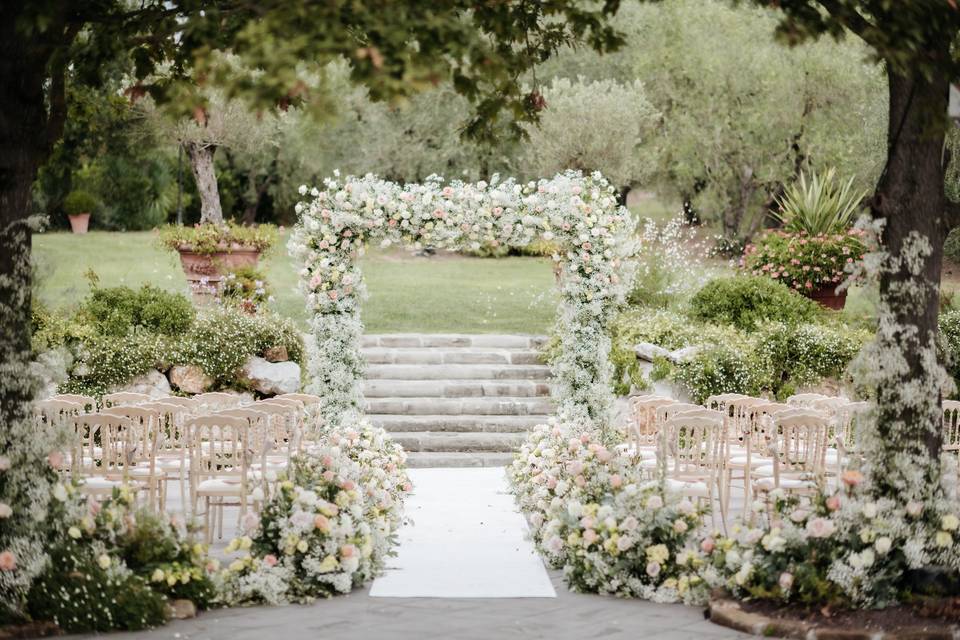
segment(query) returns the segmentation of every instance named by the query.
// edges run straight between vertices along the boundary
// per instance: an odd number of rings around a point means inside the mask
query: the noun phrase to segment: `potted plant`
[[[207,223],[190,226],[169,225],[160,230],[160,242],[164,247],[178,252],[184,272],[194,294],[200,300],[217,294],[224,276],[239,269],[256,267],[261,254],[272,246],[276,239],[276,227],[272,225],[244,226],[230,222],[222,224]]]
[[[844,182],[837,179],[835,169],[831,168],[823,176],[812,172],[809,181],[803,172],[797,183],[787,188],[783,196],[777,200],[780,210],[775,216],[784,224],[782,229],[768,232],[746,247],[740,265],[756,275],[765,275],[781,282],[828,308],[840,310],[845,306],[846,291],[837,291],[851,265],[863,259],[865,248],[862,231],[851,228],[866,192],[853,189],[853,177]]]
[[[82,234],[87,233],[91,214],[95,210],[98,205],[98,201],[93,195],[86,191],[80,190],[75,190],[70,192],[64,200],[63,207],[69,219],[73,234]]]

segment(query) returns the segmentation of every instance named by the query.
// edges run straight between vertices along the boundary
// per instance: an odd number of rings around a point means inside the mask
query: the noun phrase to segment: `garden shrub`
[[[787,287],[768,278],[749,276],[715,278],[702,287],[693,297],[690,304],[690,316],[698,320],[718,322],[731,325],[745,331],[750,331],[763,321],[780,321],[788,323],[796,323],[812,320],[818,312],[816,303],[792,291]]]
[[[111,563],[105,569],[99,564],[91,546],[80,548],[68,541],[51,549],[49,565],[32,585],[28,598],[30,614],[34,619],[51,620],[66,632],[108,631],[115,629],[140,630],[161,625],[167,621],[167,598],[150,589],[145,580],[129,573]]]
[[[183,295],[164,291],[150,285],[144,285],[138,291],[127,286],[104,288],[95,287],[81,305],[80,312],[86,322],[95,327],[99,334],[114,336],[122,336],[137,328],[167,335],[177,335],[187,330],[193,320],[194,312],[191,302]]]
[[[125,384],[134,378],[153,369],[166,370],[171,351],[171,342],[167,337],[142,331],[138,331],[121,337],[108,336],[96,336],[83,342],[76,350],[76,362],[70,379],[59,388],[61,392],[101,395],[113,387]]]
[[[749,395],[758,395],[762,386],[762,382],[757,375],[755,364],[750,356],[749,352],[723,344],[716,344],[703,348],[690,358],[674,365],[672,379],[686,388],[695,403],[703,403],[709,396],[722,393],[741,393]]]
[[[172,364],[191,364],[200,366],[207,375],[214,379],[216,385],[225,386],[236,382],[236,373],[250,355],[261,355],[267,348],[284,346],[291,360],[302,364],[304,347],[301,336],[293,322],[272,313],[250,315],[228,305],[211,309],[199,315],[190,330],[182,339],[174,354]]]
[[[825,378],[839,378],[870,336],[867,332],[816,324],[789,325],[782,323],[770,323],[760,328],[756,334],[753,355],[763,387],[781,399],[795,393],[797,388],[814,384]]]
[[[960,383],[960,310],[953,310],[945,313],[941,313],[938,320],[942,354],[947,370],[956,382]]]

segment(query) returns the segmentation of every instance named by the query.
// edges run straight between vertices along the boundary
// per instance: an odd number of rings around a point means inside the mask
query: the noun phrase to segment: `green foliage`
[[[960,310],[952,310],[940,314],[938,321],[941,345],[941,349],[945,362],[948,371],[960,389]]]
[[[851,330],[839,325],[834,327],[820,324],[804,324],[792,325],[775,322],[762,326],[754,335],[754,346],[751,355],[764,389],[781,399],[793,394],[798,388],[815,384],[825,378],[841,379],[846,368],[870,337],[868,332],[860,330]]]
[[[805,173],[801,172],[798,181],[786,187],[784,194],[776,199],[781,211],[774,214],[783,224],[786,230],[813,236],[842,234],[853,225],[863,199],[868,193],[866,189],[858,190],[854,189],[854,177],[849,178],[845,183],[836,177],[836,169],[831,167],[823,175],[811,171],[809,182]]]
[[[220,386],[226,386],[236,382],[236,373],[250,355],[261,355],[269,347],[285,347],[291,360],[303,364],[304,349],[302,338],[295,324],[272,313],[250,315],[232,307],[227,306],[212,308],[199,315],[188,333],[184,335],[172,357],[172,364],[196,364]]]
[[[748,353],[724,344],[714,344],[699,350],[693,357],[676,364],[671,377],[675,381],[683,385],[696,403],[703,403],[709,396],[721,393],[740,393],[754,395],[759,393],[762,387]]]
[[[162,335],[139,331],[120,336],[97,335],[77,345],[75,355],[76,361],[69,380],[60,386],[60,391],[68,393],[85,393],[100,396],[113,387],[125,384],[134,378],[155,369],[165,370],[169,364],[173,341]]]
[[[811,291],[838,286],[845,278],[848,270],[853,264],[862,260],[866,249],[861,231],[853,229],[844,233],[833,235],[809,236],[803,233],[789,233],[781,231],[771,231],[764,234],[746,248],[741,263],[744,269],[756,276],[768,277],[795,290]]]
[[[728,324],[745,331],[751,331],[763,322],[771,320],[795,323],[812,319],[818,310],[815,302],[803,297],[779,283],[764,277],[737,276],[716,278],[710,281],[695,294],[690,302],[690,314],[693,319]]]
[[[73,215],[83,213],[91,213],[95,211],[98,205],[97,199],[87,191],[76,190],[69,193],[64,201],[63,208],[68,215]]]
[[[81,306],[79,312],[85,323],[95,328],[98,333],[107,336],[124,336],[133,331],[141,330],[171,336],[183,333],[192,324],[194,312],[191,302],[183,295],[170,293],[149,285],[144,285],[138,291],[128,287],[94,288]]]
[[[265,275],[260,271],[252,267],[241,267],[226,274],[220,284],[219,295],[222,301],[228,304],[233,304],[248,312],[254,312],[263,304],[272,298],[267,284]]]
[[[100,567],[91,547],[80,548],[71,541],[66,541],[50,550],[48,566],[34,583],[28,596],[30,615],[36,619],[53,621],[67,632],[87,632],[119,629],[140,630],[161,625],[167,621],[166,597],[150,589],[142,578],[121,572],[114,567],[104,568]]]
[[[47,308],[35,300],[31,312],[31,323],[32,345],[33,353],[37,354],[80,341],[91,339],[96,333],[92,326],[60,311],[54,311]]]
[[[239,245],[245,248],[266,251],[277,241],[277,228],[272,225],[245,226],[230,222],[224,225],[206,224],[190,226],[169,225],[160,229],[160,244],[168,249],[174,251],[181,247],[188,247],[193,251],[200,254],[211,254],[221,251],[229,251],[233,245]]]

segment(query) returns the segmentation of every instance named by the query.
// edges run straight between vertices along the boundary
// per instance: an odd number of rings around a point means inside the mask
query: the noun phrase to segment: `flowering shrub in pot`
[[[261,254],[269,249],[276,241],[277,229],[274,225],[244,226],[229,222],[225,224],[199,224],[192,226],[169,225],[160,230],[160,244],[168,249],[178,252],[184,272],[194,294],[201,297],[215,295],[218,291],[218,285],[226,273],[239,269],[256,267]]]
[[[769,277],[794,289],[824,306],[833,309],[842,309],[845,304],[846,292],[836,290],[855,263],[863,260],[865,249],[862,231],[851,229],[840,233],[811,236],[803,232],[769,231],[747,246],[741,261],[741,266],[754,275]]]

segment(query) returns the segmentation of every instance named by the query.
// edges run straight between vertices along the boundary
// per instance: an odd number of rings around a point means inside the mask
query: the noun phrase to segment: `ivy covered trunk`
[[[879,182],[873,205],[873,218],[885,220],[881,237],[885,257],[879,273],[881,304],[874,367],[878,368],[876,389],[878,402],[877,431],[867,451],[877,494],[920,499],[929,497],[938,485],[940,473],[941,423],[941,393],[947,375],[938,362],[936,345],[940,279],[944,241],[951,223],[944,191],[945,166],[943,121],[946,116],[949,83],[943,74],[931,78],[888,72],[890,102],[887,164]]]
[[[58,89],[62,91],[62,79],[51,86],[51,107],[48,115],[44,92],[44,70],[50,56],[41,43],[33,42],[15,32],[14,19],[0,9],[0,127],[0,503],[10,507],[10,516],[0,520],[0,550],[7,565],[12,557],[15,566],[12,570],[0,570],[0,625],[17,617],[27,588],[46,558],[39,524],[46,516],[52,473],[46,461],[48,439],[38,436],[32,420],[32,402],[38,382],[30,369],[31,353],[31,231],[29,218],[31,190],[39,165],[47,155],[47,135],[59,135],[52,120],[58,117]]]
[[[184,145],[190,160],[191,167],[196,183],[201,202],[201,223],[223,224],[223,218],[214,163],[215,146],[193,142],[189,142]]]

